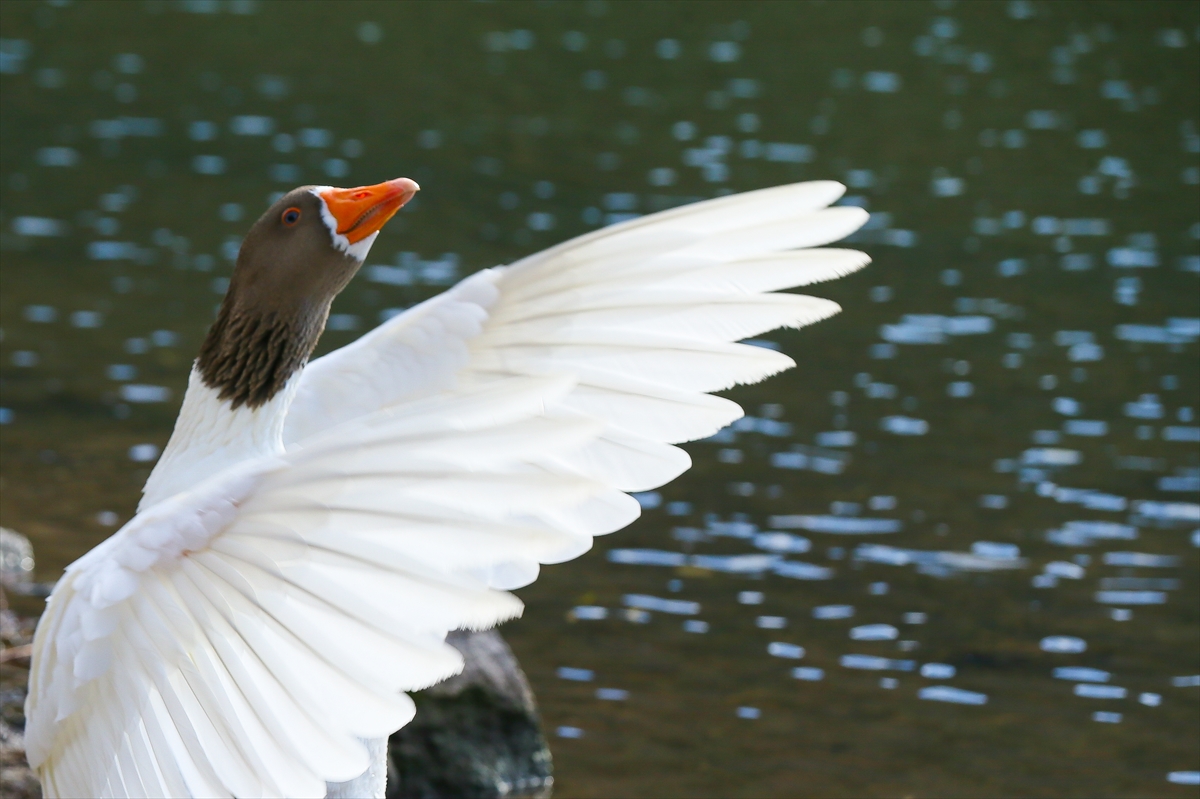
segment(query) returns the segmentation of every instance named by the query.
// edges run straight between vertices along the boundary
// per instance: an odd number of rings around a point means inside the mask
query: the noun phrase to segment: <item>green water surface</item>
[[[1200,386],[1194,321],[1200,310],[1200,4],[1179,2],[253,2],[20,2],[0,3],[0,515],[35,544],[38,579],[48,581],[131,516],[155,453],[168,439],[192,360],[224,289],[240,237],[274,193],[305,182],[352,186],[408,175],[423,191],[382,233],[363,272],[338,300],[320,351],[332,350],[460,277],[621,219],[709,197],[804,179],[841,179],[874,220],[854,243],[875,259],[868,270],[813,290],[846,310],[813,328],[767,335],[799,365],[769,382],[728,392],[757,421],[688,447],[695,467],[651,498],[642,519],[520,591],[527,613],[503,628],[534,684],[554,750],[558,796],[1196,796],[1167,774],[1200,769],[1200,688],[1173,679],[1200,673],[1200,471],[1196,431]],[[788,529],[811,540],[811,551],[786,556],[833,570],[824,580],[611,562],[610,550],[642,547],[694,555],[766,553],[728,530],[772,530],[772,515],[838,515],[898,519],[901,532],[858,536]],[[880,563],[859,545],[967,553],[977,541],[1019,546],[1020,568],[978,572]],[[946,336],[942,344],[888,343],[905,314],[985,318],[987,332]],[[1046,539],[1070,520],[1130,524],[1138,537],[1069,547]],[[955,666],[952,679],[843,667],[849,653]],[[1125,699],[1081,698],[1053,669],[1079,665],[1107,671]],[[632,593],[700,603],[696,616],[621,611]],[[943,683],[987,697],[983,706],[922,700],[919,689]],[[819,444],[827,470],[781,468],[773,455]],[[1105,564],[1105,553],[1133,551],[1178,559],[1165,569]],[[1078,465],[1041,469],[1029,451],[1043,446],[1078,452]],[[1099,591],[1158,590],[1162,604],[1097,602]],[[1055,634],[1086,640],[1084,653],[1047,653],[1038,642]],[[896,640],[851,640],[853,626],[893,624]],[[1040,578],[1051,561],[1082,566],[1082,577]],[[813,607],[854,605],[852,618],[816,620]],[[772,641],[805,647],[800,661],[768,655]],[[927,423],[924,435],[896,435],[894,416]],[[1124,324],[1158,327],[1160,341],[1132,341]],[[606,620],[575,620],[578,605],[607,607]],[[592,682],[559,679],[560,666],[593,670]],[[795,666],[824,669],[820,681],[793,679]],[[597,687],[628,690],[626,700],[598,700]],[[845,447],[818,434],[854,431]],[[685,619],[708,622],[708,633],[686,632]],[[761,592],[761,605],[739,602],[740,592]]]

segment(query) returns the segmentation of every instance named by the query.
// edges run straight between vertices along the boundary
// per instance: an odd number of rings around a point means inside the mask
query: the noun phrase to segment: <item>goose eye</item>
[[[301,210],[295,207],[291,207],[284,211],[281,218],[283,223],[288,227],[295,225],[301,216]]]

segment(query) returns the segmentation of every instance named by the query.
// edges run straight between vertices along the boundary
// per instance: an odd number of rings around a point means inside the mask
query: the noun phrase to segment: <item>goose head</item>
[[[307,361],[323,331],[332,301],[356,274],[383,225],[416,194],[420,187],[410,179],[400,178],[375,185],[346,189],[323,186],[301,186],[281,196],[251,227],[240,249],[230,284],[214,323],[200,350],[197,367],[205,383],[236,409],[243,404],[253,408],[268,402]]]

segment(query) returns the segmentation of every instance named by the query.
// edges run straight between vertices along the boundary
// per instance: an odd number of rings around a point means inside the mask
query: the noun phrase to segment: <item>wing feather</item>
[[[245,667],[244,678],[261,692],[265,700],[262,707],[280,715],[280,728],[291,745],[307,765],[319,774],[335,774],[336,778],[349,779],[366,768],[366,753],[352,741],[329,729],[322,719],[313,718],[310,696],[319,689],[316,684],[307,686],[295,679],[288,656],[304,655],[285,638],[265,634],[263,619],[236,617],[215,585],[210,584],[198,567],[184,563],[173,576],[172,583],[182,599],[212,632],[207,637],[228,668]]]
[[[573,472],[623,491],[643,491],[660,486],[673,479],[690,467],[691,459],[685,451],[671,445],[627,433],[611,427],[603,436],[597,438],[583,446],[561,455],[547,455],[542,459],[549,469],[560,472]]]
[[[230,730],[240,751],[254,762],[255,773],[268,782],[267,793],[281,796],[306,795],[320,789],[322,782],[287,750],[279,746],[281,729],[264,720],[247,691],[247,686],[237,680],[208,639],[189,636],[188,630],[172,623],[162,607],[178,607],[163,583],[153,581],[147,588],[147,595],[154,597],[154,602],[140,602],[135,610],[149,640],[158,640],[163,637],[192,638],[191,657],[204,685],[211,686],[212,700],[222,706],[222,715],[227,719],[226,728]]]
[[[290,788],[286,795],[311,795],[324,789],[324,780],[313,779],[312,774],[326,768],[338,768],[337,762],[329,764],[325,730],[292,701],[283,688],[238,634],[221,617],[210,617],[203,601],[180,574],[164,579],[160,578],[162,590],[179,597],[179,601],[199,612],[194,617],[197,630],[205,630],[205,636],[211,646],[214,659],[219,660],[270,734],[271,739],[287,745],[287,749],[302,766],[291,773],[309,778],[299,786]],[[287,780],[288,775],[275,773],[276,779]]]

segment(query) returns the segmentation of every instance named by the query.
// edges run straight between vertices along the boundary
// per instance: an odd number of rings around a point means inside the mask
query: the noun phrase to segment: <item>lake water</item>
[[[1171,2],[645,3],[308,4],[232,1],[4,3],[0,13],[0,329],[2,522],[32,538],[44,581],[129,519],[149,468],[169,435],[191,361],[225,287],[242,233],[275,193],[304,182],[356,186],[405,174],[421,182],[423,192],[382,234],[363,273],[337,302],[321,351],[335,348],[467,274],[618,220],[715,195],[805,179],[838,178],[873,219],[853,240],[875,264],[813,292],[842,303],[843,314],[809,329],[768,335],[799,367],[766,383],[729,392],[748,417],[710,440],[688,445],[695,468],[643,501],[644,518],[520,592],[528,612],[503,628],[534,684],[553,744],[558,796],[1195,796],[1200,754],[1200,4]]]

